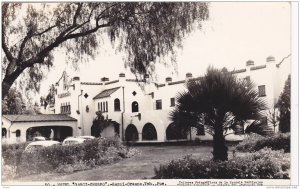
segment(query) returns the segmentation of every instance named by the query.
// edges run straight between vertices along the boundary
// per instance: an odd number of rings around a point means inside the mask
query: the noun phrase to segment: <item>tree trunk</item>
[[[213,159],[216,161],[224,161],[228,160],[228,149],[225,143],[225,138],[223,134],[223,131],[222,122],[218,122],[215,126],[213,140]]]
[[[6,74],[2,82],[2,101],[8,94],[9,90],[15,81],[23,71],[26,68],[17,68],[12,74],[8,75]]]
[[[8,94],[9,90],[11,87],[13,83],[13,82],[3,80],[2,83],[2,101]]]

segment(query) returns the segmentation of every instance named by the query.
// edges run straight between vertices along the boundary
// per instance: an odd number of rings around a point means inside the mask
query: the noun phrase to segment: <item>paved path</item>
[[[210,159],[212,156],[212,146],[138,146],[137,148],[140,152],[140,154],[130,158],[122,160],[114,164],[102,166],[91,170],[83,171],[78,172],[66,175],[50,174],[46,174],[31,176],[22,179],[22,181],[88,181],[111,180],[129,180],[134,179],[134,180],[150,178],[154,177],[154,168],[159,166],[159,164],[164,164],[169,162],[174,159],[182,158],[182,157],[190,154],[195,157],[201,157],[204,159]]]

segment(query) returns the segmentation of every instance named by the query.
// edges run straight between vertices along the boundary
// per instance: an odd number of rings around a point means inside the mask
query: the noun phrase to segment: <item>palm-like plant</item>
[[[213,154],[214,160],[219,160],[223,161],[228,159],[228,149],[225,143],[225,138],[227,131],[231,129],[236,133],[242,133],[244,130],[243,125],[248,120],[257,120],[261,119],[263,115],[262,113],[266,106],[265,102],[259,98],[252,82],[248,80],[241,80],[236,78],[235,76],[228,72],[222,72],[216,69],[209,67],[205,76],[198,78],[189,80],[186,85],[187,91],[179,93],[177,97],[177,105],[170,115],[171,120],[180,128],[185,128],[186,131],[190,130],[190,127],[195,127],[204,126],[205,131],[213,136]],[[258,124],[259,122],[256,121],[252,123]]]

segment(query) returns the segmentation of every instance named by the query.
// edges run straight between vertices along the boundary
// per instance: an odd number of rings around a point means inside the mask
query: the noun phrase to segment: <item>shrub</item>
[[[174,160],[169,163],[165,165],[160,165],[160,167],[155,169],[155,177],[153,178],[160,179],[288,179],[289,177],[290,161],[288,155],[283,153],[283,151],[273,151],[267,148],[261,150],[252,154],[250,153],[243,157],[239,157],[232,159],[228,161],[216,161],[210,160],[192,159],[191,156],[187,156],[182,159]]]
[[[270,148],[273,150],[279,150],[283,149],[285,153],[289,153],[290,151],[290,133],[279,133],[277,134],[272,136],[266,137],[259,137],[251,135],[242,142],[236,146],[236,150],[244,152],[254,152],[259,150],[265,148],[265,147]]]
[[[24,143],[12,144],[3,144],[2,147],[2,156],[5,163],[5,165],[13,166],[13,167],[18,165],[20,163],[21,159],[22,153],[28,144],[28,142]]]
[[[126,158],[132,155],[128,148],[122,145],[118,138],[114,138],[112,139],[97,139],[89,140],[81,144],[72,145],[68,146],[53,146],[45,148],[39,149],[33,152],[24,152],[24,148],[16,150],[6,150],[9,149],[16,149],[13,147],[5,147],[5,151],[3,151],[3,157],[5,160],[5,164],[17,166],[17,172],[19,176],[31,174],[36,174],[44,172],[71,172],[88,169],[97,166],[105,164],[109,164],[122,159],[122,158]],[[10,159],[17,159],[12,155],[16,155],[14,154],[18,153],[18,160],[11,161]]]

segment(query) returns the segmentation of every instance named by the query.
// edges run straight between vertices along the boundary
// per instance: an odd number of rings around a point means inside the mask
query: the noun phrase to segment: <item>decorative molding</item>
[[[102,83],[94,82],[82,82],[79,84],[86,85],[104,85]]]
[[[66,97],[71,96],[71,93],[69,92],[64,93],[58,94],[58,98],[62,98]]]
[[[141,80],[135,79],[127,79],[124,81],[133,82],[146,82],[146,80],[145,79]]]
[[[171,82],[167,84],[169,85],[173,85],[178,84],[185,83],[185,80],[180,80],[182,81]]]
[[[115,80],[113,81],[111,81],[104,84],[107,85],[119,82],[119,80]]]
[[[233,74],[239,73],[246,72],[246,69],[241,69],[232,71],[230,72]]]
[[[266,65],[263,65],[259,66],[251,67],[250,70],[256,70],[266,68]]]

